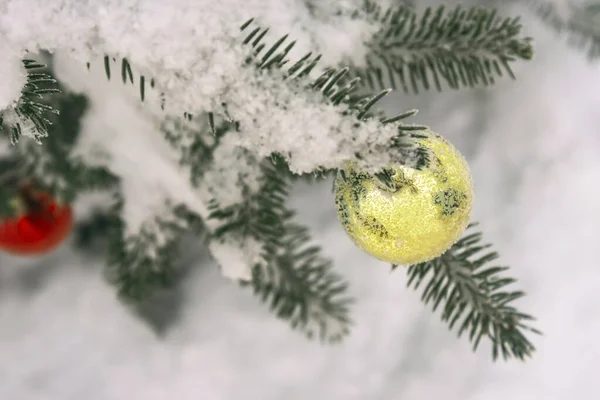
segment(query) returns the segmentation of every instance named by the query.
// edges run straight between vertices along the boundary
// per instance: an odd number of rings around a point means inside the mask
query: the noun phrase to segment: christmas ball
[[[460,153],[449,143],[437,134],[427,132],[427,138],[418,140],[418,145],[424,147],[430,154],[428,166],[422,169],[416,169],[401,165],[391,165],[386,174],[387,180],[358,171],[352,163],[339,170],[335,180],[336,205],[338,216],[347,233],[359,247],[380,260],[400,265],[410,265],[428,261],[439,256],[453,245],[464,231],[469,222],[473,199],[473,184],[468,165]]]
[[[30,192],[26,202],[22,202],[20,215],[6,219],[0,221],[0,250],[17,255],[42,255],[55,249],[67,238],[73,227],[73,215],[71,207],[59,204],[47,193]]]

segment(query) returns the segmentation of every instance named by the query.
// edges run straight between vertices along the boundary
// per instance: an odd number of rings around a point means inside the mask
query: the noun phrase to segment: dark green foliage
[[[117,286],[120,298],[129,303],[136,303],[145,299],[157,289],[169,287],[173,284],[177,273],[174,266],[180,251],[178,246],[183,236],[190,229],[200,229],[201,221],[198,216],[188,210],[182,205],[174,206],[167,217],[157,216],[154,221],[148,221],[149,225],[143,226],[140,232],[131,237],[125,237],[125,227],[124,222],[121,218],[123,204],[120,198],[115,204],[113,209],[105,221],[109,238],[108,249],[108,278]]]
[[[322,340],[331,342],[340,340],[348,331],[350,320],[348,315],[350,299],[344,296],[348,285],[332,271],[331,263],[320,256],[320,248],[307,245],[310,239],[307,229],[290,221],[294,214],[285,208],[288,191],[287,179],[267,159],[262,164],[262,187],[255,193],[250,193],[249,188],[243,185],[245,194],[243,202],[221,209],[216,201],[212,201],[210,218],[220,221],[220,225],[213,231],[212,240],[234,240],[241,243],[250,238],[255,240],[262,245],[261,261],[252,267],[252,279],[249,284],[253,290],[279,317],[290,321],[292,327],[305,332],[309,338],[318,335]]]
[[[211,211],[209,217],[224,222],[219,227],[214,228],[211,236],[212,240],[219,240],[228,235],[232,235],[242,238],[250,237],[264,244],[267,250],[278,248],[283,229],[281,219],[285,209],[285,203],[287,195],[287,184],[284,177],[277,173],[274,167],[269,166],[267,161],[263,161],[263,174],[261,188],[256,193],[252,193],[250,188],[240,179],[244,198],[243,202],[221,209],[215,199],[211,202],[209,207]]]
[[[560,33],[565,34],[570,37],[569,44],[586,51],[587,55],[591,61],[600,57],[600,2],[588,2],[580,5],[573,3],[568,3],[570,14],[567,18],[561,17],[557,11],[555,5],[549,1],[539,0],[529,0],[537,13],[542,19]]]
[[[48,131],[51,124],[50,117],[51,114],[58,114],[58,110],[42,101],[44,95],[61,92],[58,88],[57,81],[48,73],[44,71],[46,66],[34,60],[26,59],[22,61],[27,72],[27,80],[21,92],[21,96],[14,110],[18,117],[24,121],[28,121],[33,124],[35,131],[34,139],[39,143],[42,137],[48,137]],[[14,126],[10,127],[11,140],[12,144],[18,142],[23,130],[21,123],[17,122]],[[1,110],[0,113],[0,130],[3,130],[3,118]]]
[[[14,147],[14,155],[19,159],[19,169],[18,174],[22,177],[26,177],[34,179],[39,187],[49,190],[60,199],[69,203],[74,201],[77,195],[90,190],[102,190],[112,188],[118,183],[118,179],[103,167],[92,167],[85,165],[82,160],[74,159],[71,154],[72,150],[76,143],[81,129],[81,119],[87,110],[88,102],[85,96],[59,93],[51,98],[50,106],[57,111],[49,121],[48,130],[53,139],[44,142],[43,147],[32,141],[21,141]],[[57,87],[61,87],[57,82]]]
[[[453,90],[462,87],[487,86],[493,84],[496,78],[507,74],[514,78],[510,63],[518,59],[530,60],[533,54],[531,38],[520,38],[521,25],[518,18],[499,19],[495,10],[476,7],[464,9],[459,6],[448,12],[443,5],[435,9],[428,7],[420,18],[411,6],[401,5],[384,10],[374,0],[365,0],[364,10],[369,17],[381,22],[384,26],[367,44],[370,51],[366,59],[366,67],[351,69],[352,76],[359,76],[371,88],[399,87],[406,92],[418,92],[423,89],[428,90],[434,87],[440,91],[444,82]]]
[[[509,267],[489,266],[489,263],[498,258],[497,252],[484,253],[491,245],[480,245],[481,233],[471,233],[466,235],[441,256],[431,261],[414,265],[408,268],[408,286],[417,289],[424,284],[424,289],[421,298],[425,304],[431,303],[434,311],[440,307],[442,311],[442,320],[448,322],[449,328],[458,327],[458,337],[467,332],[475,352],[483,336],[492,342],[492,356],[495,361],[500,354],[505,360],[512,357],[522,360],[532,356],[535,348],[525,335],[525,331],[542,334],[527,324],[534,318],[517,310],[511,303],[525,295],[524,291],[503,291],[509,284],[514,283],[516,279],[499,276]],[[471,224],[468,229],[472,228],[476,224]]]
[[[317,335],[321,341],[338,342],[349,333],[349,328],[352,323],[349,317],[349,307],[353,301],[346,295],[348,286],[339,275],[333,272],[331,261],[320,257],[321,248],[316,246],[307,246],[311,239],[307,228],[290,222],[287,217],[284,226],[285,233],[281,241],[281,253],[275,255],[266,267],[254,266],[251,284],[254,293],[260,297],[262,301],[268,303],[271,309],[279,317],[290,321],[292,327],[304,331],[310,339]]]

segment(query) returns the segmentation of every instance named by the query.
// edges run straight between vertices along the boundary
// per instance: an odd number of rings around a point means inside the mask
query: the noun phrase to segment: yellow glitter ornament
[[[431,260],[439,256],[454,244],[468,225],[473,201],[473,184],[468,165],[460,153],[438,134],[428,133],[427,138],[418,140],[418,145],[430,149],[429,166],[421,170],[399,165],[389,166],[386,180],[358,171],[350,163],[346,168],[339,170],[335,182],[336,205],[338,215],[346,231],[359,247],[380,260],[401,265],[410,265]]]

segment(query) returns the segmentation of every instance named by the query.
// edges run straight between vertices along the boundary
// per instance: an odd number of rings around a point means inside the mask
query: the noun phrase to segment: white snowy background
[[[312,186],[302,184],[294,189],[293,203],[339,271],[351,281],[351,290],[357,301],[353,311],[356,326],[344,344],[329,348],[310,342],[273,317],[250,293],[224,278],[202,249],[192,249],[182,262],[189,264],[190,272],[176,295],[166,293],[163,308],[146,313],[157,322],[172,319],[175,323],[161,335],[115,298],[115,291],[102,277],[102,259],[77,253],[68,246],[42,259],[27,259],[0,254],[0,399],[5,400],[189,400],[254,399],[426,400],[442,398],[448,400],[533,400],[592,399],[600,397],[600,318],[598,290],[600,272],[597,249],[600,239],[600,63],[589,63],[582,52],[570,48],[521,6],[510,9],[524,16],[525,33],[535,37],[536,59],[516,66],[517,81],[503,80],[492,89],[412,96],[396,95],[386,103],[390,110],[421,109],[416,119],[452,140],[469,160],[477,187],[474,219],[480,221],[487,238],[502,255],[501,262],[512,266],[511,274],[529,295],[517,304],[538,318],[544,337],[532,337],[539,350],[532,360],[493,363],[487,345],[474,354],[465,338],[459,339],[420,303],[418,294],[406,289],[403,271],[390,274],[388,265],[374,260],[353,245],[336,219],[330,182]]]

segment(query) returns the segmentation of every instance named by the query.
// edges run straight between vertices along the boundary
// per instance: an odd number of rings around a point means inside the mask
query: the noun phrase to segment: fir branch
[[[307,78],[318,62],[321,56],[309,53],[290,66],[287,56],[295,44],[293,41],[286,45],[287,35],[283,36],[272,45],[268,46],[262,41],[269,28],[256,27],[251,30],[243,41],[243,45],[249,45],[255,50],[246,60],[247,65],[253,64],[258,69],[270,71],[274,69],[279,69],[283,71],[283,79],[290,81],[302,82],[308,80],[304,87],[305,90],[317,91],[323,94],[323,100],[330,104],[347,106],[342,115],[355,118],[359,121],[365,121],[376,118],[383,124],[394,124],[397,129],[398,133],[391,141],[388,148],[380,151],[399,150],[400,154],[398,162],[408,166],[421,168],[429,165],[428,152],[422,152],[423,148],[417,144],[417,140],[424,138],[423,131],[427,130],[427,126],[411,124],[404,124],[404,120],[415,115],[418,110],[414,110],[392,117],[386,117],[381,111],[372,111],[375,105],[391,92],[389,88],[374,94],[358,94],[360,78],[349,79],[350,68],[327,68],[324,72],[314,79]],[[248,30],[253,22],[251,18],[241,26],[241,31]],[[330,173],[320,166],[315,173]],[[354,156],[358,159],[364,158],[358,151]]]
[[[496,78],[506,74],[515,79],[510,64],[518,59],[529,60],[533,57],[531,38],[520,38],[521,25],[518,18],[499,19],[495,11],[477,7],[465,9],[459,6],[447,13],[443,5],[435,9],[428,7],[420,18],[412,7],[405,5],[396,6],[385,10],[373,0],[365,0],[364,10],[368,16],[385,26],[367,44],[371,50],[366,59],[366,67],[351,69],[352,76],[360,77],[371,89],[400,86],[404,91],[417,93],[422,89],[428,90],[433,86],[440,92],[444,81],[451,89],[458,89],[462,87],[488,86],[494,83]]]
[[[331,262],[319,256],[321,248],[316,246],[306,246],[310,239],[308,228],[286,221],[284,226],[285,234],[281,242],[281,249],[266,267],[254,266],[251,284],[254,293],[267,303],[279,318],[290,320],[292,327],[304,331],[309,339],[318,335],[321,341],[340,342],[349,332],[349,328],[352,323],[348,314],[352,300],[344,295],[348,286],[332,269]],[[285,218],[290,218],[294,215],[290,213]]]
[[[529,0],[530,4],[541,19],[549,25],[559,33],[569,37],[569,44],[579,49],[586,51],[589,60],[594,60],[600,57],[600,2],[595,2],[589,1],[584,4],[579,5],[571,3],[567,3],[568,11],[568,15],[561,15],[556,6],[551,2],[540,0]]]
[[[88,166],[83,160],[70,156],[81,130],[81,119],[88,109],[88,100],[84,95],[66,94],[61,91],[50,99],[49,106],[56,110],[56,115],[52,115],[48,127],[52,140],[45,141],[43,147],[32,141],[22,141],[16,144],[13,150],[14,155],[20,160],[19,176],[35,179],[37,185],[53,193],[54,196],[65,202],[72,203],[80,193],[96,190],[106,190],[114,188],[118,185],[119,179],[103,167]],[[57,88],[62,89],[57,81]]]
[[[280,245],[279,241],[283,233],[283,223],[282,216],[285,210],[285,203],[288,191],[287,183],[282,175],[276,173],[275,169],[263,161],[261,167],[262,172],[260,189],[253,193],[243,180],[239,178],[239,183],[242,187],[243,201],[224,208],[220,207],[216,199],[212,199],[209,203],[210,214],[207,218],[222,222],[218,227],[214,228],[211,236],[212,240],[220,240],[230,234],[242,239],[250,237],[265,245],[266,257],[273,256],[276,248]]]
[[[349,68],[328,68],[316,78],[310,80],[309,76],[318,64],[320,56],[309,53],[292,64],[287,56],[296,43],[288,40],[288,35],[283,36],[269,46],[264,42],[264,38],[269,29],[253,25],[254,19],[249,19],[240,28],[242,32],[248,32],[241,45],[251,46],[252,51],[245,60],[245,64],[272,74],[273,79],[283,79],[295,85],[302,84],[300,88],[307,92],[312,91],[322,92],[324,104],[346,105],[342,114],[350,118],[356,118],[358,123],[376,118],[383,124],[394,124],[397,128],[398,133],[391,141],[388,150],[394,149],[400,152],[399,162],[412,166],[428,164],[428,160],[415,141],[423,137],[421,132],[427,129],[425,125],[405,124],[404,120],[415,115],[416,109],[390,118],[385,116],[381,112],[373,111],[375,105],[390,92],[389,88],[373,95],[357,95],[360,79],[348,79]],[[227,104],[222,104],[222,109],[208,112],[209,122],[212,132],[216,134],[214,121],[215,115],[220,116],[230,126],[221,129],[239,129],[239,123],[227,110]],[[122,79],[124,83],[136,82],[128,59],[121,59]],[[111,59],[108,55],[103,58],[107,79],[111,79]],[[145,77],[141,76],[139,80],[141,101],[145,100]],[[183,116],[185,120],[192,121],[192,115],[185,110]],[[318,166],[314,173],[332,173]],[[165,100],[163,92],[160,96],[163,109]],[[354,155],[359,159],[364,158],[359,152]],[[155,87],[152,79],[151,88]]]
[[[34,60],[26,59],[22,61],[27,72],[27,80],[21,92],[21,96],[13,110],[17,121],[13,121],[11,117],[9,122],[0,111],[0,130],[3,130],[3,122],[8,122],[13,123],[10,130],[11,135],[10,139],[13,144],[18,142],[26,126],[30,125],[34,132],[30,132],[36,142],[41,143],[41,138],[47,137],[50,126],[52,123],[49,118],[49,114],[57,114],[60,112],[51,106],[41,101],[46,94],[60,93],[57,82],[49,73],[38,71],[45,69],[46,65],[40,64]]]
[[[381,100],[390,93],[391,89],[385,89],[375,94],[358,94],[360,79],[349,79],[350,68],[334,68],[330,67],[314,79],[309,79],[304,88],[311,91],[317,91],[323,94],[324,102],[335,105],[345,104],[348,108],[341,114],[355,117],[360,121],[365,121],[372,118],[378,118],[383,124],[394,123],[398,126],[399,136],[406,136],[410,133],[426,130],[427,126],[417,125],[405,125],[403,120],[416,114],[416,110],[401,114],[387,119],[381,112],[373,112],[373,107]],[[320,55],[307,54],[288,67],[290,61],[286,57],[295,44],[294,40],[285,46],[287,34],[280,38],[272,45],[268,47],[263,40],[268,28],[254,27],[242,42],[246,45],[250,45],[254,51],[246,60],[246,64],[254,64],[257,69],[266,70],[280,69],[283,73],[283,79],[290,81],[301,81],[306,78],[317,65],[320,59]],[[249,29],[253,22],[251,18],[240,27],[242,31]]]
[[[120,215],[122,214],[123,200],[118,198],[104,223],[108,231],[108,279],[117,286],[120,298],[129,303],[135,303],[144,300],[157,289],[170,287],[173,283],[177,272],[174,266],[179,249],[179,244],[183,236],[192,225],[201,226],[201,219],[182,205],[172,207],[170,212],[145,223],[137,235],[130,237],[124,237],[125,224]]]
[[[211,240],[221,240],[227,237],[233,237],[242,242],[250,237],[262,245],[261,261],[255,264],[252,269],[252,279],[250,283],[254,293],[270,306],[278,317],[290,321],[292,328],[302,330],[311,339],[317,332],[322,341],[334,342],[340,340],[347,332],[351,322],[348,315],[350,299],[344,296],[347,286],[331,269],[331,263],[319,256],[320,249],[316,247],[306,247],[309,237],[306,229],[289,221],[294,215],[284,207],[289,189],[285,178],[274,165],[269,165],[269,160],[262,162],[263,181],[260,189],[255,194],[245,190],[244,202],[221,209],[216,201],[212,201],[210,205],[211,213],[209,217],[221,223],[213,231]]]
[[[450,329],[458,325],[458,337],[467,331],[475,352],[483,336],[492,341],[492,356],[495,361],[500,355],[506,360],[512,357],[522,360],[533,355],[535,348],[525,335],[525,331],[542,334],[527,324],[534,318],[517,310],[511,303],[526,294],[520,291],[509,292],[502,289],[517,280],[510,278],[504,278],[499,275],[509,267],[488,266],[490,262],[498,258],[498,254],[494,252],[482,254],[490,245],[480,245],[481,233],[472,233],[463,237],[443,255],[431,261],[410,266],[407,271],[409,279],[407,285],[417,289],[427,281],[421,297],[425,304],[433,303],[433,311],[442,306],[442,320],[448,323]],[[476,224],[471,224],[467,229],[472,228]]]

